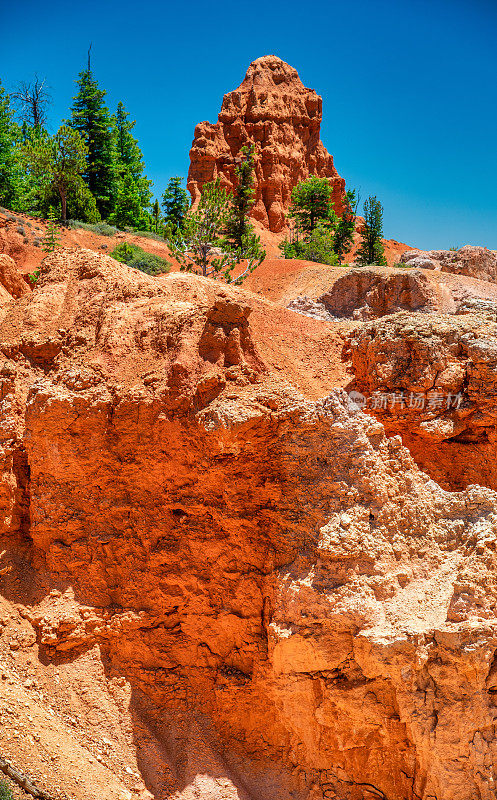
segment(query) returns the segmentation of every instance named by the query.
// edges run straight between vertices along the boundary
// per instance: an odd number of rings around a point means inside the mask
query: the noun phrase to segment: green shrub
[[[168,272],[171,266],[170,262],[156,255],[147,252],[136,245],[123,242],[116,247],[110,255],[116,260],[126,264],[131,267],[153,276]]]
[[[0,781],[0,800],[14,800],[13,796],[12,791],[9,786],[5,781]]]
[[[113,236],[118,233],[118,229],[114,226],[110,225],[105,222],[91,223],[86,223],[79,220],[74,220],[70,219],[68,223],[72,229],[84,229],[100,235]]]
[[[24,227],[22,226],[24,225],[18,225],[17,228],[17,232],[22,235],[25,236],[26,232]]]
[[[338,257],[334,250],[333,232],[323,224],[317,224],[311,233],[304,238],[298,241],[290,242],[286,239],[279,246],[283,254],[284,258],[305,260],[334,266],[338,264]]]

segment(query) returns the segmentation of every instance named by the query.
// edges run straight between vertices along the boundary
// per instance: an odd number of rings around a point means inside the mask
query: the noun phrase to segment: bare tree
[[[50,95],[45,87],[46,79],[41,80],[36,74],[33,82],[20,82],[16,90],[11,95],[18,110],[19,116],[22,121],[35,128],[43,127],[46,123],[47,119],[47,110],[52,101]]]

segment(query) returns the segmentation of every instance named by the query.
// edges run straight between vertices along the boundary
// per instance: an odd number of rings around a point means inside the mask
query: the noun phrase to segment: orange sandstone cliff
[[[296,70],[274,55],[268,55],[251,62],[241,86],[224,96],[217,124],[203,122],[197,125],[190,155],[190,166],[187,185],[194,202],[198,200],[203,184],[219,176],[224,186],[233,188],[236,159],[242,146],[252,143],[256,146],[256,198],[251,215],[270,231],[279,232],[285,227],[285,213],[290,205],[292,188],[300,181],[311,175],[330,178],[332,184],[335,209],[340,212],[345,183],[334,168],[333,159],[320,140],[320,126],[322,118],[322,98],[313,90],[304,87]]]
[[[495,382],[495,328],[480,311],[434,324],[429,313],[401,328],[398,315],[371,322],[308,318],[244,291],[180,272],[154,279],[88,250],[63,250],[46,258],[37,287],[0,307],[1,545],[11,571],[0,578],[0,678],[5,688],[0,694],[0,754],[20,766],[27,762],[37,783],[56,800],[134,800],[372,800],[473,800],[494,797],[497,774],[496,702],[497,678],[497,494],[485,485],[485,470],[451,492],[420,470],[398,435],[388,438],[380,421],[357,407],[344,390],[353,368],[359,386],[463,387],[471,412],[453,426],[462,452],[479,430],[492,448],[492,403],[478,400],[479,382]],[[349,331],[350,363],[340,363],[340,345]]]

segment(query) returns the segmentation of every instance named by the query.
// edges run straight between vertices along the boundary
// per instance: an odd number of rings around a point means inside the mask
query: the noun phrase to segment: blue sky
[[[162,192],[170,175],[186,175],[194,125],[201,120],[216,121],[223,94],[240,84],[250,61],[273,52],[296,68],[304,84],[317,90],[323,97],[322,139],[349,187],[359,187],[362,198],[375,193],[385,205],[385,235],[426,249],[480,243],[497,250],[497,0],[328,0],[251,3],[191,1],[187,3],[90,0],[84,3],[25,0],[21,4],[0,2],[0,30],[4,31],[0,56],[0,77],[8,90],[19,80],[29,80],[35,72],[46,77],[54,98],[49,120],[54,129],[66,115],[75,91],[74,80],[85,64],[88,45],[93,42],[92,66],[112,110],[121,99],[137,122],[136,131],[157,196]]]

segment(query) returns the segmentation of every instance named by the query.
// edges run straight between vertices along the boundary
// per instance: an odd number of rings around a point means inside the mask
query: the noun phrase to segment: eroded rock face
[[[411,267],[437,269],[454,274],[497,283],[497,253],[485,247],[466,245],[459,249],[451,250],[435,250],[425,253],[421,251],[405,251],[401,256],[401,261]]]
[[[285,211],[290,207],[291,191],[296,184],[310,175],[329,178],[332,185],[335,208],[340,214],[345,182],[338,175],[331,156],[320,141],[320,127],[322,116],[322,100],[314,90],[305,88],[301,82],[296,70],[274,55],[256,59],[249,67],[242,83],[237,89],[225,95],[217,123],[202,122],[195,128],[195,136],[190,154],[190,167],[188,175],[188,188],[195,203],[199,199],[202,184],[219,176],[224,186],[233,189],[236,160],[242,146],[254,143],[256,148],[256,197],[251,215],[272,231],[281,231],[285,225]]]
[[[334,282],[331,289],[318,298],[318,302],[322,303],[329,314],[340,317],[348,317],[360,320],[365,320],[383,316],[402,310],[433,312],[447,306],[452,310],[456,309],[449,291],[431,282],[421,270],[388,269],[369,267],[362,267],[347,271],[344,275]]]
[[[497,325],[495,321],[495,307],[488,303],[482,307],[483,313],[459,313],[454,316],[410,314],[399,314],[369,323],[355,330],[350,338],[350,352],[355,379],[354,388],[368,397],[367,407],[382,421],[389,433],[401,433],[420,466],[447,488],[461,489],[472,483],[482,483],[497,489],[497,471],[495,465],[497,442]]]
[[[89,251],[64,251],[46,260],[38,289],[28,298],[21,298],[0,326],[3,386],[0,413],[17,466],[5,458],[3,486],[11,485],[10,514],[3,517],[5,532],[21,529],[32,542],[40,586],[23,614],[31,623],[46,664],[98,647],[108,680],[127,679],[136,726],[126,734],[139,750],[143,779],[155,800],[228,799],[367,800],[372,796],[410,800],[469,800],[493,797],[497,767],[497,741],[494,735],[497,637],[497,494],[479,486],[452,495],[419,470],[398,436],[388,440],[379,421],[359,411],[342,390],[314,403],[268,371],[252,333],[250,295],[192,275],[172,275],[156,280]],[[460,350],[457,337],[442,329],[426,336],[438,340],[439,361],[458,362]],[[475,360],[482,348],[483,330],[455,316],[449,324],[463,324]],[[483,353],[476,381],[489,379],[490,359]],[[414,377],[426,386],[429,374]]]

